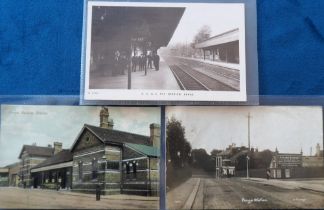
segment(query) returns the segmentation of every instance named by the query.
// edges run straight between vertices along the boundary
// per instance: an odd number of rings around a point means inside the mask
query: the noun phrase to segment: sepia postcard
[[[245,13],[245,3],[175,3],[125,2],[97,1],[86,0],[85,4],[83,58],[82,62],[83,86],[83,100],[135,101],[212,101],[243,102],[247,100],[246,76]]]
[[[323,147],[323,115],[321,107],[282,107],[278,106],[224,107],[167,107],[166,112],[167,121],[166,130],[166,157],[167,209],[320,209],[324,207],[324,170]]]
[[[160,133],[160,109],[147,107],[105,107],[95,106],[91,107],[69,106],[43,106],[5,105],[1,108],[0,172],[0,209],[130,209],[159,209],[159,195]]]

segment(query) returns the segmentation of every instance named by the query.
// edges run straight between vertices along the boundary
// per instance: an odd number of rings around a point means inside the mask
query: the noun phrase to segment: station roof
[[[9,169],[7,168],[1,167],[0,169],[0,173],[8,173],[9,171]]]
[[[150,144],[150,140],[149,136],[146,136],[127,132],[111,129],[103,128],[86,124],[85,127],[87,128],[95,134],[105,143],[113,142],[118,143],[128,143],[141,144],[148,145]]]
[[[32,169],[39,168],[56,164],[72,161],[73,159],[72,154],[69,149],[64,149],[53,156],[45,160],[39,164],[34,167]]]
[[[150,146],[142,145],[138,144],[126,143],[125,145],[129,147],[130,148],[134,149],[134,150],[139,152],[147,156],[152,157],[160,157],[160,152],[158,148]]]
[[[201,49],[219,45],[231,42],[238,41],[239,39],[239,29],[237,28],[217,35],[210,38],[195,45],[195,48]]]
[[[122,145],[126,143],[141,144],[149,146],[151,145],[150,137],[148,136],[141,135],[112,129],[103,128],[91,125],[85,124],[72,146],[71,151],[72,153],[74,149],[77,144],[78,144],[79,138],[86,128],[88,130],[96,136],[102,143],[107,144],[115,144]]]
[[[50,147],[44,147],[33,145],[23,145],[22,149],[19,156],[20,159],[22,155],[25,150],[27,152],[29,156],[44,157],[48,157],[52,156],[54,152],[54,148]]]
[[[185,8],[179,7],[124,7],[113,7],[95,6],[92,11],[92,42],[103,43],[103,42],[112,47],[117,47],[123,45],[129,47],[130,40],[133,38],[145,37],[148,41],[152,42],[153,47],[158,48],[163,46],[167,46],[172,37],[175,30],[184,12]]]

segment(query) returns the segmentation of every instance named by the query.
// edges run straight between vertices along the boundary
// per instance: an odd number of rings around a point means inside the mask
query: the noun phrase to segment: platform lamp
[[[249,179],[249,160],[250,158],[247,154],[246,158],[247,162],[247,179]]]

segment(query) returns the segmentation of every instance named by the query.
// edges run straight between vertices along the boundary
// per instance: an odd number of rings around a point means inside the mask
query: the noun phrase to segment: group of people
[[[154,67],[154,68],[157,72],[159,69],[160,56],[155,53],[153,54],[151,53],[147,54],[149,55],[143,54],[139,55],[141,56],[135,56],[137,55],[132,56],[132,72],[136,72],[138,68],[139,71],[145,71],[145,76],[147,73],[147,69],[153,69],[153,65]]]
[[[158,53],[150,53],[147,55],[143,53],[139,56],[134,55],[131,59],[131,66],[132,72],[140,71],[145,71],[145,76],[147,73],[147,69],[153,69],[153,66],[156,71],[160,70],[159,69],[159,65],[160,59],[159,55],[156,54]],[[114,58],[114,67],[113,74],[114,76],[119,75],[124,75],[128,68],[130,64],[129,58],[125,54],[121,53],[117,50],[115,53]]]
[[[127,70],[129,65],[129,62],[126,55],[124,53],[120,53],[118,50],[115,52],[114,61],[114,66],[113,75],[123,75],[125,74],[125,70]]]

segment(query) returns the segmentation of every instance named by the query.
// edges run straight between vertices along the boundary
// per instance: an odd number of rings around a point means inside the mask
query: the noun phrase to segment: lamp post
[[[104,160],[104,164],[103,179],[103,189],[105,189],[105,176],[107,165],[107,161],[105,153],[102,158]]]
[[[247,162],[247,179],[249,179],[249,159],[250,159],[248,155],[247,156],[246,158]]]
[[[181,162],[181,167],[182,167],[181,154],[181,152],[179,151],[177,151],[177,155],[179,159],[180,164]]]
[[[96,200],[99,201],[100,199],[101,191],[100,187],[100,183],[99,178],[97,173],[97,183],[98,181],[96,188]],[[106,156],[104,154],[102,158],[104,162],[103,178],[102,182],[103,184],[103,190],[105,190],[105,174],[107,162],[106,160]]]

